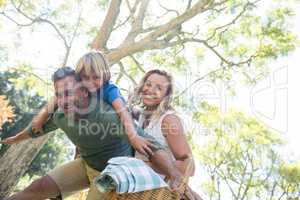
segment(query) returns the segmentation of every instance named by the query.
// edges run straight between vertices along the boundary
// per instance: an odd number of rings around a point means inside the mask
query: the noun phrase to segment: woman
[[[130,106],[131,106],[134,118],[138,120],[139,125],[149,134],[155,137],[159,143],[161,143],[166,149],[168,154],[172,157],[177,168],[186,176],[192,176],[194,173],[194,161],[192,158],[192,154],[186,138],[184,134],[183,126],[180,118],[176,115],[176,111],[172,108],[171,103],[173,91],[173,80],[171,75],[165,71],[156,69],[147,72],[142,79],[140,83],[135,90],[129,102]],[[137,152],[135,156],[147,162],[152,167],[153,167],[147,158],[143,155]],[[160,172],[159,168],[154,170]],[[143,109],[137,109],[137,106]]]

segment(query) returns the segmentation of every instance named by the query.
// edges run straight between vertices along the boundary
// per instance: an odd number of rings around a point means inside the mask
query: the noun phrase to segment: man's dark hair
[[[66,66],[67,67],[62,67],[60,68],[56,71],[54,73],[52,77],[53,82],[55,82],[64,78],[68,76],[74,76],[77,81],[80,81],[80,77],[76,74],[75,70],[70,67]]]

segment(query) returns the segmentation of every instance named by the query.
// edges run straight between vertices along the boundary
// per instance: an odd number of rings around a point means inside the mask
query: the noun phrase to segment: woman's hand
[[[130,142],[134,149],[140,153],[146,156],[152,156],[153,154],[153,152],[150,147],[152,147],[153,146],[151,142],[145,139],[140,136],[136,135],[129,139]]]

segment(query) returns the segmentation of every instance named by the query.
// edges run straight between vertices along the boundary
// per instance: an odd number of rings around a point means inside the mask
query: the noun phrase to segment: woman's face
[[[88,75],[85,71],[86,70],[82,70],[80,73],[80,78],[81,76],[83,86],[85,86],[88,90],[90,92],[95,92],[103,86],[103,79],[100,77],[93,71]]]
[[[144,105],[149,106],[155,106],[159,105],[166,95],[169,85],[170,84],[167,78],[164,76],[154,73],[155,74],[151,74],[146,80],[142,88],[141,95],[142,100]]]

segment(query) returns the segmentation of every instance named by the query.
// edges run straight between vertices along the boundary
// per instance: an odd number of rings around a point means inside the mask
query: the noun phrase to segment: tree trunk
[[[17,185],[18,181],[24,174],[35,157],[43,146],[47,141],[51,135],[47,135],[36,139],[31,139],[12,146],[8,149],[0,159],[0,199],[4,199],[8,197],[11,193],[16,185]]]

